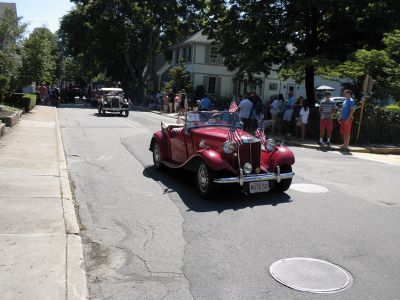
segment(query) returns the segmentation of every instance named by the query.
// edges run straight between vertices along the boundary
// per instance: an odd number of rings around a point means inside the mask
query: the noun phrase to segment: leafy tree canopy
[[[19,61],[18,56],[21,38],[26,26],[21,23],[21,19],[16,16],[15,12],[10,9],[6,9],[0,19],[0,102],[3,98],[5,93],[10,87],[10,83],[12,84],[17,76],[17,73]]]
[[[314,97],[314,77],[316,69],[330,61],[345,61],[358,49],[375,49],[380,50],[384,47],[382,39],[384,33],[400,27],[400,2],[396,0],[374,0],[368,1],[356,0],[352,1],[342,0],[275,0],[257,1],[235,0],[207,0],[207,31],[221,46],[221,52],[226,58],[225,63],[232,69],[238,69],[239,73],[246,73],[250,74],[258,72],[269,73],[274,64],[280,64],[281,76],[285,78],[293,75],[299,81],[305,81],[308,99],[313,103]]]
[[[168,47],[179,37],[180,33],[189,31],[193,28],[185,19],[192,20],[196,18],[196,5],[200,5],[202,1],[145,0],[141,1],[127,0],[93,0],[91,1],[76,1],[76,8],[62,19],[60,31],[60,36],[67,54],[74,56],[81,55],[95,67],[97,62],[98,71],[103,70],[110,76],[134,90],[135,95],[140,101],[144,94],[144,84],[149,72],[155,73],[154,67],[155,55]]]
[[[55,56],[57,48],[57,42],[56,35],[51,32],[48,28],[42,27],[34,29],[28,38],[23,42],[22,57],[22,65],[20,69],[20,82],[22,86],[31,84],[33,82],[38,82],[44,81],[47,83],[53,83],[56,69],[56,58]]]

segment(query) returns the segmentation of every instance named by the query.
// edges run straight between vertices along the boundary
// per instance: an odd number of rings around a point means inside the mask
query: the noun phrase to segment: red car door
[[[173,128],[170,130],[170,134],[171,156],[171,160],[176,163],[181,164],[186,161],[188,157],[187,153],[186,142],[186,134],[184,128],[180,127],[178,128]]]

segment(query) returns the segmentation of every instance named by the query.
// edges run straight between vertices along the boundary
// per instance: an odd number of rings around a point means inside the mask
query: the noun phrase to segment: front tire
[[[201,197],[207,199],[211,199],[214,195],[215,187],[214,178],[215,180],[214,172],[203,162],[201,162],[198,167],[196,171],[196,188]]]
[[[290,187],[292,182],[292,178],[288,178],[290,179],[284,179],[279,182],[280,183],[276,182],[274,188],[273,186],[273,191],[278,192],[283,192],[287,191]],[[280,167],[281,174],[282,173],[291,173],[292,171],[292,167],[289,165],[284,165]]]
[[[156,169],[160,171],[164,169],[165,166],[161,163],[161,153],[159,144],[155,140],[153,147],[153,164]]]
[[[129,115],[129,110],[125,110],[125,115],[123,116],[128,117]]]

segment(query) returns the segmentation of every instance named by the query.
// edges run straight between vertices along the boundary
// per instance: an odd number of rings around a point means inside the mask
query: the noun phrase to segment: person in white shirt
[[[246,98],[241,101],[238,107],[239,115],[239,117],[243,123],[243,130],[245,131],[249,131],[251,128],[251,118],[253,107],[253,102]]]
[[[274,132],[276,127],[278,129],[278,133],[281,134],[282,130],[282,120],[284,103],[283,96],[281,95],[276,99],[272,102],[270,110],[271,116],[271,117],[275,122],[273,128],[274,126]]]
[[[297,123],[296,125],[300,128],[301,132],[301,139],[299,140],[303,140],[305,139],[306,131],[306,124],[307,126],[310,111],[308,105],[307,100],[301,100],[301,104],[300,102],[301,107]]]

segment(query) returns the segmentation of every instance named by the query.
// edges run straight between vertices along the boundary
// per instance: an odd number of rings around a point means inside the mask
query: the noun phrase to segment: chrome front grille
[[[119,107],[119,102],[120,104],[119,98],[112,98],[111,104],[112,102],[112,107]]]
[[[253,167],[253,169],[258,168],[260,167],[261,151],[261,145],[260,141],[255,143],[248,143],[241,145],[238,152],[240,163],[240,167],[241,167],[246,163],[250,163]]]

